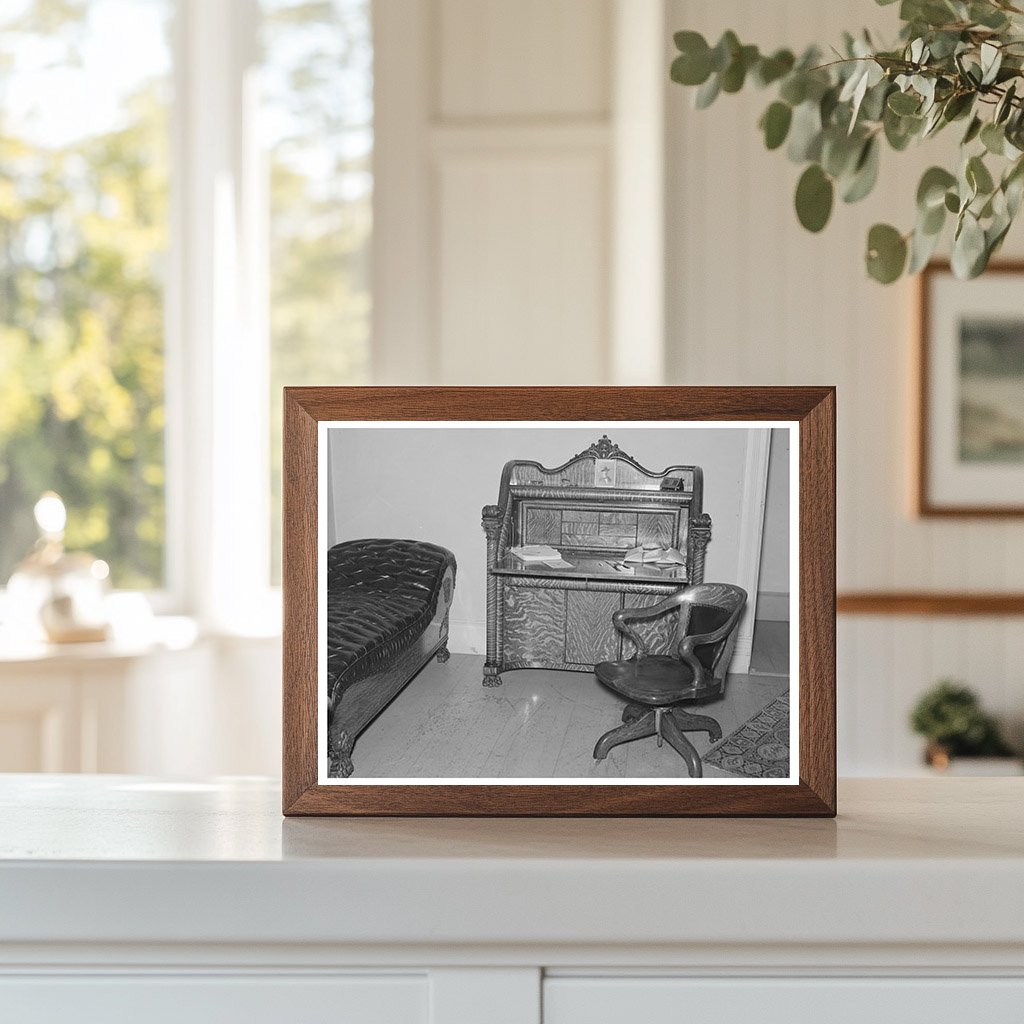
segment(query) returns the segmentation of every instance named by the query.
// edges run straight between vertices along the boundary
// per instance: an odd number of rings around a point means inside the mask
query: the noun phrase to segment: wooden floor
[[[790,661],[789,650],[789,622],[757,621],[754,632],[750,668],[751,673],[757,675],[779,675],[788,677]]]
[[[454,653],[446,665],[430,662],[357,740],[354,751],[355,777],[466,778],[496,777],[513,778],[595,778],[688,777],[684,763],[667,743],[660,748],[653,737],[617,746],[603,762],[593,760],[593,747],[600,735],[619,724],[624,702],[587,674],[541,670],[507,672],[500,687],[486,688],[481,685],[483,656]],[[729,675],[725,698],[695,710],[716,718],[726,736],[789,687],[785,677]],[[700,755],[710,746],[705,733],[688,734]],[[727,773],[708,767],[706,777],[733,777]]]

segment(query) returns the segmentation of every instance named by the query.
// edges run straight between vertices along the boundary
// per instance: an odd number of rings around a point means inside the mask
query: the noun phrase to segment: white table
[[[253,780],[168,781],[131,776],[0,776],[0,1018],[26,1024],[59,1020],[118,1022],[144,1014],[147,1024],[293,1021],[536,1024],[717,1020],[754,1013],[763,1024],[983,1021],[989,1024],[1024,1021],[1024,787],[1019,779],[848,780],[841,784],[839,820],[282,820],[276,784]]]

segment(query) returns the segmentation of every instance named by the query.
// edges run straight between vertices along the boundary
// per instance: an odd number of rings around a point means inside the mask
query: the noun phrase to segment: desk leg
[[[487,505],[482,509],[482,525],[485,532],[488,571],[486,581],[486,658],[482,684],[486,687],[495,687],[501,685],[500,665],[501,653],[499,639],[500,635],[498,616],[500,598],[499,587],[499,579],[491,570],[496,561],[498,539],[501,522],[501,510],[497,505]]]
[[[486,641],[486,658],[483,675],[482,685],[486,687],[496,687],[502,685],[500,670],[502,654],[500,640],[500,630],[498,620],[498,612],[500,601],[500,580],[494,575],[489,573],[487,581],[487,618]]]

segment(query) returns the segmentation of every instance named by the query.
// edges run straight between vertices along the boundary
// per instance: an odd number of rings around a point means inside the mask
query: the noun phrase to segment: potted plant
[[[988,774],[993,766],[999,774],[1019,774],[1019,762],[1014,769],[1005,759],[1015,758],[1014,751],[1004,739],[995,720],[981,709],[978,698],[971,689],[951,680],[943,680],[922,696],[909,717],[914,732],[926,737],[925,762],[939,771],[949,770],[957,759],[1001,759],[995,766],[976,761],[965,774]]]

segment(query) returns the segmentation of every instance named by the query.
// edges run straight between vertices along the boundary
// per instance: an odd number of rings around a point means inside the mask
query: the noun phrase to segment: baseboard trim
[[[786,592],[761,591],[758,595],[756,609],[756,617],[758,621],[765,621],[788,622],[790,618],[790,594]]]

